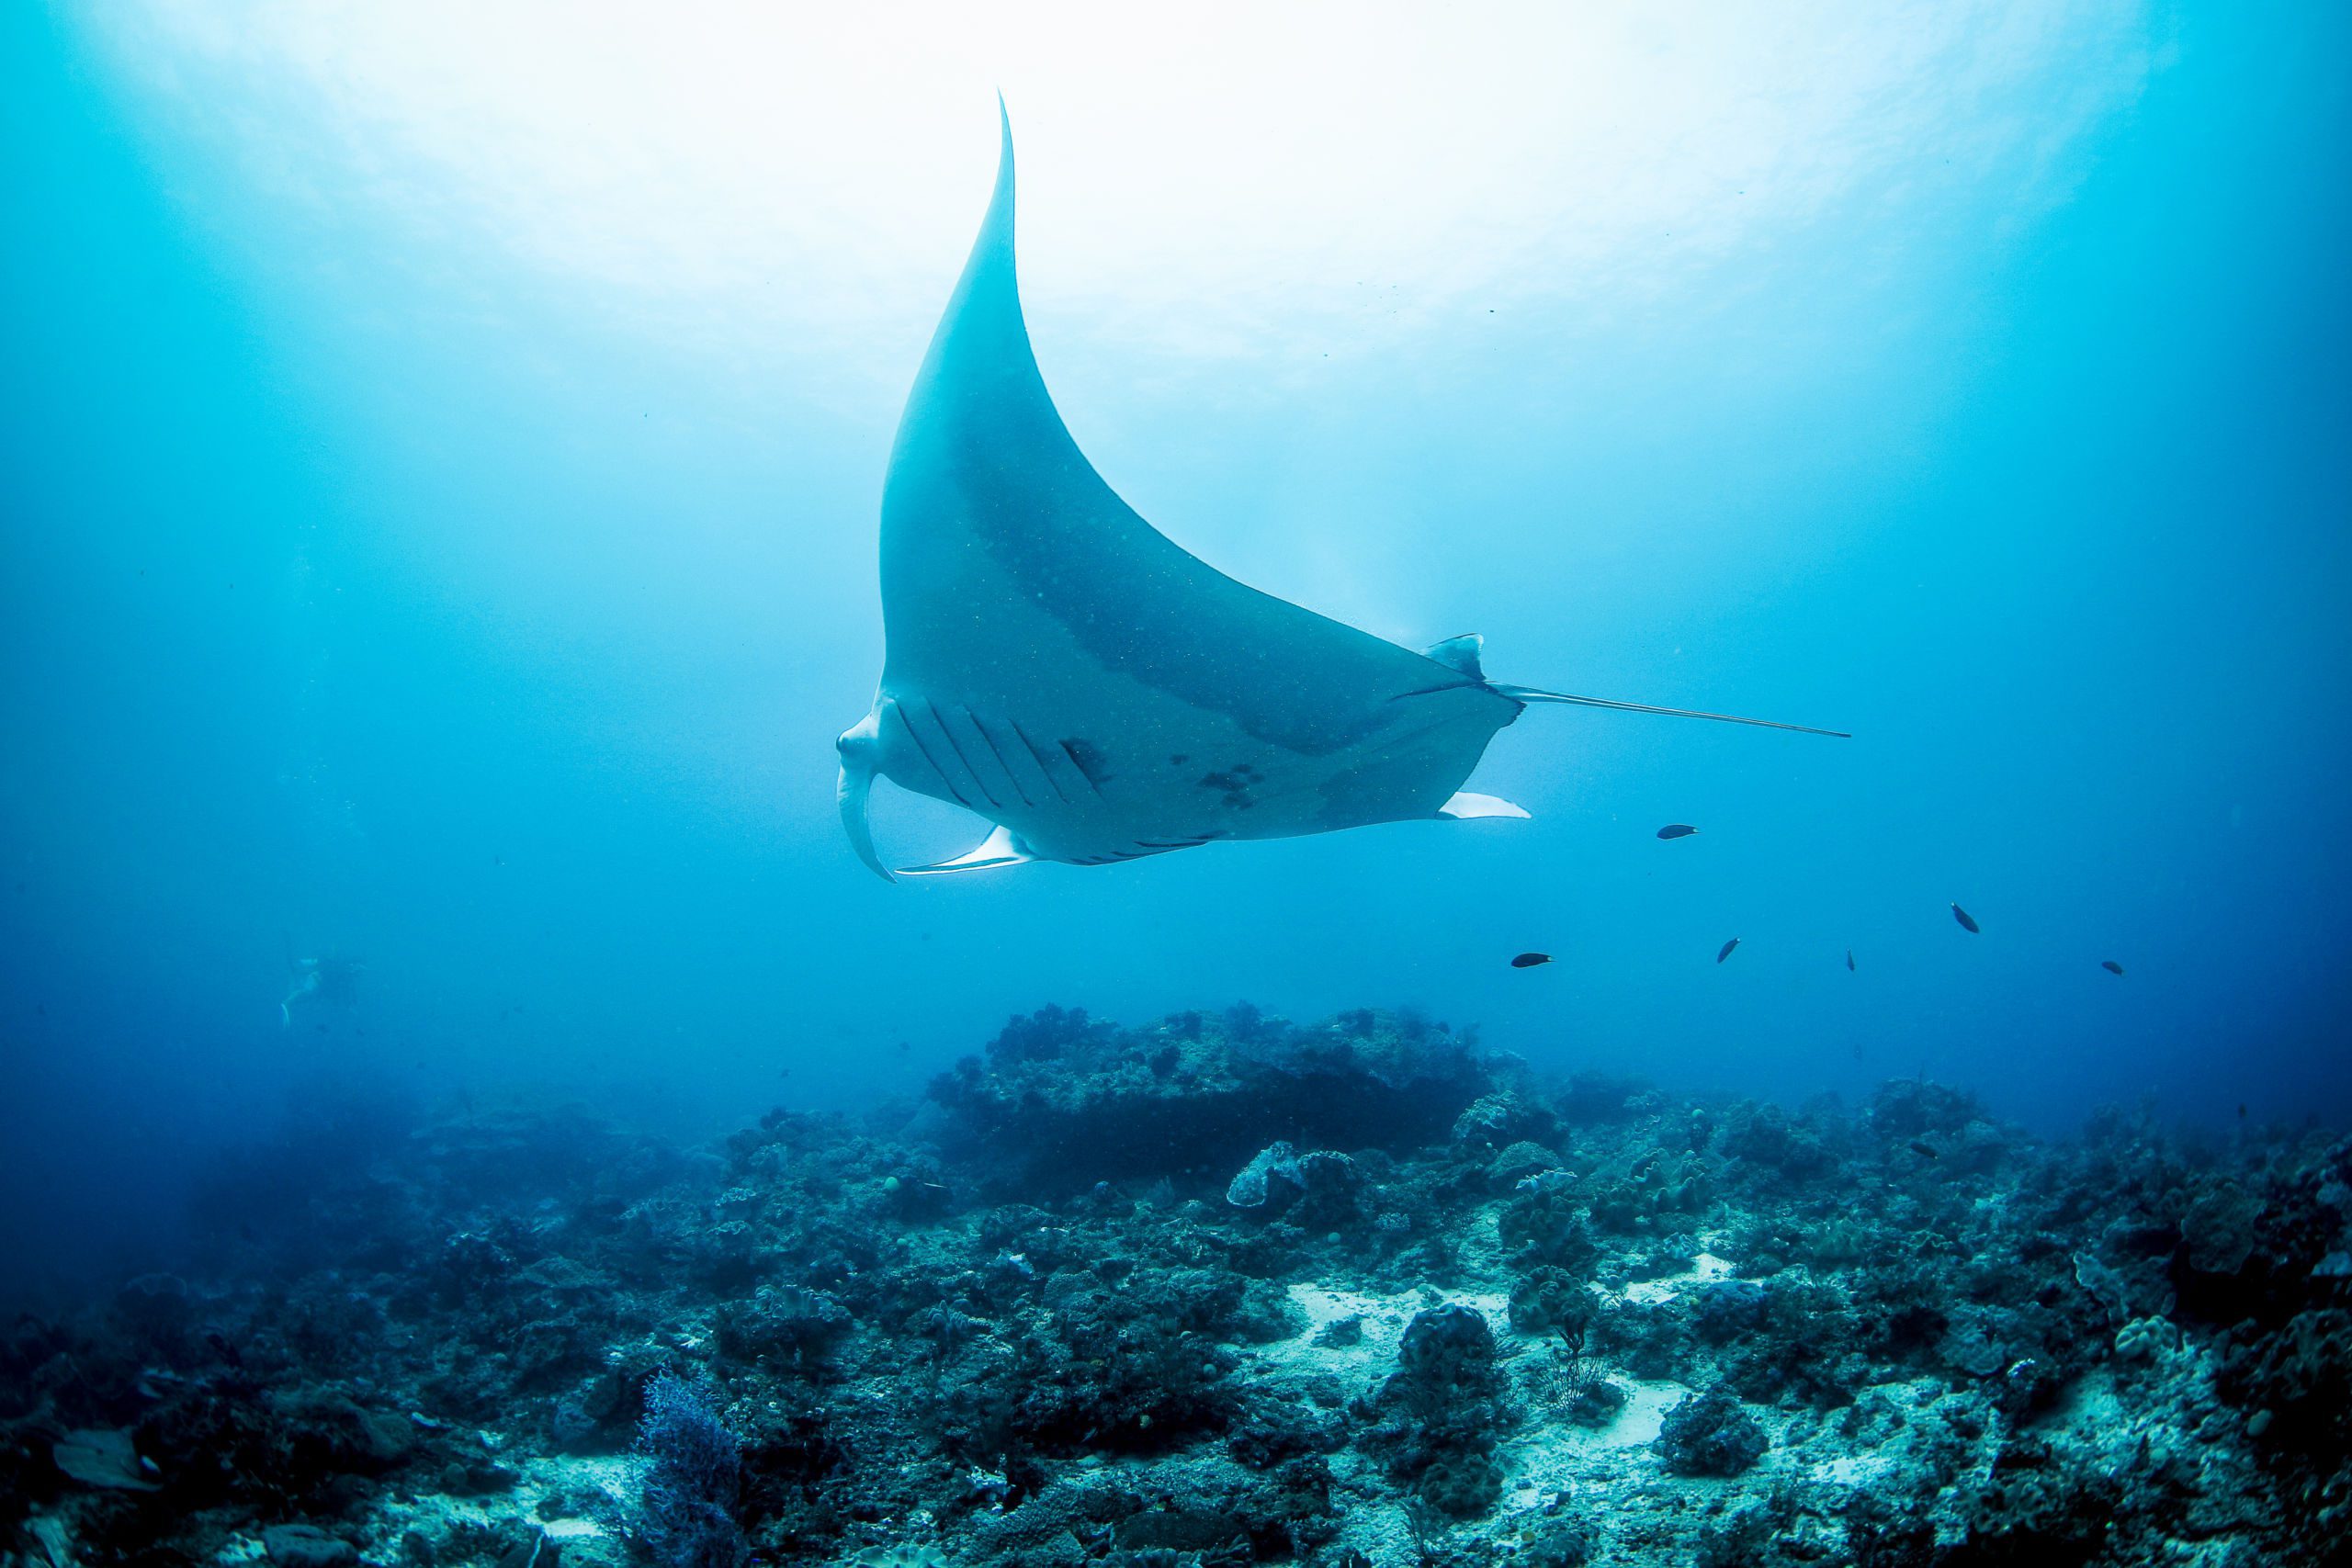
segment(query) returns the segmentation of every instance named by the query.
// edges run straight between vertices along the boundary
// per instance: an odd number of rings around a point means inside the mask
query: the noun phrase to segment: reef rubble
[[[1302,1028],[1243,1007],[1127,1029],[1051,1007],[1021,1019],[909,1103],[854,1118],[776,1110],[710,1150],[684,1151],[573,1113],[429,1118],[370,1144],[248,1151],[207,1190],[189,1256],[76,1309],[19,1318],[0,1336],[0,1568],[266,1563],[275,1568],[730,1568],[752,1562],[993,1568],[1660,1564],[1930,1568],[2352,1562],[2352,1139],[2309,1128],[2198,1135],[2116,1111],[2061,1142],[2032,1139],[1951,1087],[1894,1080],[1857,1107],[1690,1098],[1594,1075],[1553,1079],[1435,1022],[1367,1011]]]

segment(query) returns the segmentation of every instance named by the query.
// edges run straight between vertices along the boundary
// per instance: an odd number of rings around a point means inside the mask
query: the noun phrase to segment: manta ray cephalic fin
[[[842,761],[837,786],[839,810],[844,830],[860,860],[886,882],[896,881],[876,852],[867,816],[867,801],[877,769],[878,719],[871,714],[835,742]]]
[[[1009,827],[998,825],[979,846],[961,856],[927,865],[899,868],[899,874],[909,876],[940,875],[1030,863],[1035,857],[1018,846]]]
[[[1528,819],[1532,814],[1514,803],[1492,795],[1473,792],[1457,792],[1441,807],[1435,816],[1442,819],[1459,820],[1492,818]]]

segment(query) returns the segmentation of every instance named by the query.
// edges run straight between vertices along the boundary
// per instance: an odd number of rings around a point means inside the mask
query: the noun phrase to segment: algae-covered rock
[[[1487,1455],[1474,1451],[1439,1456],[1423,1472],[1419,1484],[1419,1497],[1442,1513],[1457,1519],[1476,1518],[1491,1512],[1501,1496],[1502,1472]]]
[[[1389,1392],[1427,1421],[1461,1419],[1474,1404],[1494,1401],[1502,1385],[1496,1367],[1493,1334],[1483,1315],[1472,1308],[1448,1304],[1417,1313],[1406,1329],[1399,1346],[1396,1371],[1389,1382]]]
[[[1329,1149],[1408,1148],[1443,1140],[1463,1109],[1496,1085],[1474,1043],[1436,1024],[1363,1010],[1308,1031],[1253,1015],[1220,1021],[1189,1013],[1138,1034],[1050,1010],[1008,1025],[986,1064],[970,1057],[930,1086],[943,1136],[997,1189],[1030,1191],[1081,1190],[1104,1181],[1208,1168],[1234,1173],[1277,1140]],[[1238,1201],[1250,1205],[1251,1183]]]
[[[1557,1333],[1579,1348],[1599,1310],[1585,1280],[1569,1270],[1548,1265],[1539,1265],[1515,1281],[1510,1290],[1508,1311],[1512,1329],[1524,1334]]]
[[[895,1543],[888,1546],[871,1546],[858,1550],[842,1560],[846,1568],[953,1568],[952,1562],[938,1547],[926,1543]]]
[[[1589,1265],[1599,1249],[1586,1224],[1587,1206],[1566,1184],[1528,1185],[1525,1181],[1504,1204],[1497,1221],[1498,1238],[1524,1263],[1573,1270]]]
[[[717,1319],[718,1344],[727,1354],[743,1359],[779,1358],[798,1368],[824,1356],[850,1329],[853,1320],[847,1309],[827,1293],[795,1285],[763,1285],[749,1301],[730,1304],[721,1310]]]
[[[2254,1435],[2269,1445],[2345,1453],[2352,1443],[2352,1310],[2327,1308],[2298,1314],[2275,1332],[2263,1332],[2251,1321],[2233,1330],[2215,1381],[2223,1396],[2244,1409],[2270,1416]]]
[[[1720,1390],[1687,1396],[1666,1414],[1655,1447],[1664,1468],[1676,1474],[1721,1478],[1739,1475],[1761,1458],[1770,1444],[1762,1427],[1736,1397]]]
[[[51,1460],[60,1472],[86,1486],[107,1489],[145,1492],[158,1490],[157,1467],[138,1454],[129,1433],[113,1429],[82,1429],[70,1432],[51,1446]]]
[[[2181,1224],[2188,1267],[2207,1274],[2234,1274],[2245,1266],[2256,1245],[2256,1227],[2263,1211],[2260,1200],[2233,1182],[2223,1182],[2199,1198],[2186,1213]]]
[[[263,1543],[271,1568],[350,1568],[359,1561],[356,1549],[350,1543],[310,1524],[294,1523],[272,1526],[263,1531]]]

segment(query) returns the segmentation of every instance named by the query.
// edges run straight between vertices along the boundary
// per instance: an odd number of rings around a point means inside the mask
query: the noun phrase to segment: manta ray
[[[1516,805],[1463,788],[1493,737],[1534,702],[1667,714],[1830,735],[1801,726],[1591,698],[1492,682],[1482,673],[1480,637],[1453,637],[1419,653],[1240,583],[1184,551],[1125,503],[1081,454],[1055,407],[1034,355],[1017,290],[1014,242],[1015,166],[1009,116],[1001,116],[1001,147],[993,198],[904,409],[888,468],[879,533],[886,660],[871,712],[838,739],[840,815],[857,856],[886,881],[894,879],[875,848],[865,809],[874,777],[973,811],[992,826],[977,849],[900,874],[962,873],[1040,860],[1098,866],[1223,841],[1293,837],[1394,821],[1527,817]]]

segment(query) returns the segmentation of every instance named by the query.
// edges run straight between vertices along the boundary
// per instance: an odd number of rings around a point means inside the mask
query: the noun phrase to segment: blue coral
[[[646,1550],[662,1568],[736,1568],[745,1556],[745,1542],[735,1515],[741,1491],[741,1444],[697,1388],[665,1372],[648,1384],[638,1447],[649,1462],[641,1487],[638,1530]]]

